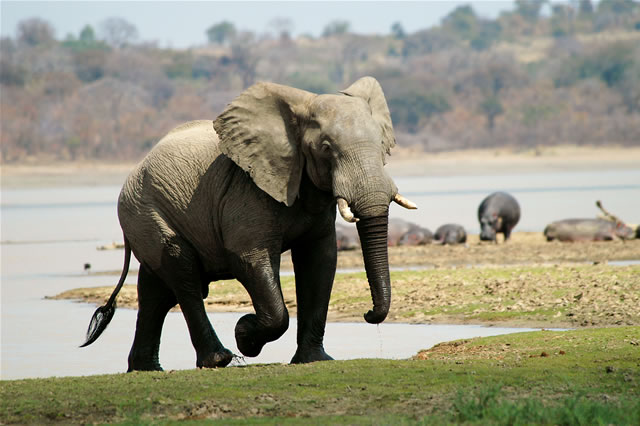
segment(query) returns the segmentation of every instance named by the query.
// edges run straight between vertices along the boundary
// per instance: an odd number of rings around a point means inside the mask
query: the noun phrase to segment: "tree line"
[[[221,21],[202,31],[206,44],[185,49],[160,48],[154,43],[140,41],[136,26],[120,18],[108,18],[95,29],[88,25],[77,34],[58,39],[51,24],[37,17],[20,22],[15,36],[0,39],[0,153],[3,162],[94,159],[126,161],[138,160],[171,128],[187,120],[214,118],[235,95],[258,80],[270,81],[320,93],[335,93],[365,74],[377,77],[385,91],[399,144],[429,151],[506,147],[522,150],[562,144],[589,145],[640,145],[640,3],[632,0],[602,0],[595,5],[589,0],[576,0],[556,4],[541,0],[516,0],[514,10],[493,19],[480,18],[470,4],[454,9],[437,26],[408,34],[400,22],[394,23],[387,34],[366,36],[351,33],[349,21],[328,22],[321,37],[292,36],[293,21],[281,17],[270,22],[271,33],[262,35],[238,30],[231,22]]]

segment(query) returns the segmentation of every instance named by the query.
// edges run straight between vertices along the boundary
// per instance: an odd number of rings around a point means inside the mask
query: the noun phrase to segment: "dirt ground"
[[[390,247],[389,252],[392,275],[392,308],[386,321],[412,323],[462,323],[530,327],[574,327],[620,325],[640,325],[640,265],[626,261],[640,260],[640,240],[623,241],[570,243],[546,242],[541,234],[516,232],[507,244],[479,243],[477,235],[471,235],[467,245],[447,246]],[[362,316],[370,307],[371,302],[360,250],[339,253],[338,268],[328,316],[329,321],[362,321]],[[244,288],[234,280],[211,283],[205,305],[209,312],[253,312],[252,305]],[[72,299],[99,305],[105,302],[113,290],[113,286],[94,288],[82,288],[62,293],[53,298]],[[296,316],[295,284],[290,272],[293,267],[286,252],[281,265],[283,297],[291,316]],[[119,307],[137,308],[137,294],[135,285],[125,285],[117,298]],[[111,271],[115,282],[120,271]],[[135,282],[135,275],[131,272],[129,282]],[[616,260],[624,265],[615,265]]]
[[[466,245],[447,246],[429,245],[413,247],[389,247],[389,260],[391,268],[410,267],[454,267],[480,265],[525,265],[572,263],[603,263],[616,260],[640,260],[640,240],[572,243],[547,242],[542,233],[524,232],[515,232],[507,244],[502,243],[502,234],[498,236],[499,244],[480,242],[478,235],[469,235]],[[362,254],[360,250],[339,252],[338,269],[363,268]],[[289,256],[283,256],[282,269],[292,269]]]

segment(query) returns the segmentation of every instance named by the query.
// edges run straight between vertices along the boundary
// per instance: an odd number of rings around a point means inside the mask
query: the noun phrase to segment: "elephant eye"
[[[331,152],[332,148],[330,141],[324,140],[320,146],[321,152],[326,153],[327,153]]]

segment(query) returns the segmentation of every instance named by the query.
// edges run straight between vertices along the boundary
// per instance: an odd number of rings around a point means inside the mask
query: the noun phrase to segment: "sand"
[[[640,147],[625,148],[619,147],[600,148],[592,147],[559,146],[528,151],[515,151],[507,149],[474,150],[434,153],[426,153],[408,148],[395,147],[386,167],[389,174],[393,176],[418,176],[483,175],[571,170],[580,170],[635,169],[640,167]],[[40,186],[121,185],[135,163],[95,162],[53,163],[41,163],[36,162],[27,164],[2,164],[1,170],[2,188],[15,188]]]

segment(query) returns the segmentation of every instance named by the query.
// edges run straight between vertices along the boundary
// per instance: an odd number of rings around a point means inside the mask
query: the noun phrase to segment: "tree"
[[[478,20],[477,30],[470,41],[470,47],[477,51],[481,51],[489,49],[494,42],[499,39],[502,31],[502,28],[499,22],[490,20]]]
[[[403,43],[402,56],[406,58],[413,56],[423,55],[441,51],[455,46],[456,42],[455,37],[449,33],[439,28],[431,28],[431,29],[419,31],[408,36]]]
[[[342,35],[348,33],[350,28],[350,22],[343,20],[334,20],[325,26],[322,35],[324,37],[328,37],[336,35]]]
[[[594,13],[594,8],[591,0],[579,0],[579,14],[582,16],[590,16]]]
[[[537,21],[540,15],[540,11],[546,0],[516,0],[516,13],[520,15],[527,21],[533,23]]]
[[[405,39],[406,37],[406,33],[401,23],[399,22],[394,22],[391,28],[391,31],[393,35],[396,39]]]
[[[101,22],[100,29],[101,38],[109,45],[116,48],[121,48],[136,41],[138,37],[138,31],[135,26],[123,18],[117,17],[110,17]]]
[[[106,50],[96,49],[83,49],[74,51],[73,58],[76,76],[81,80],[85,82],[91,82],[99,79],[104,76],[107,54]]]
[[[550,20],[552,32],[552,35],[557,38],[566,36],[572,32],[573,13],[573,9],[566,5],[556,4],[552,6],[552,15]]]
[[[277,37],[281,40],[290,40],[294,25],[293,21],[289,18],[277,17],[272,19],[269,23],[269,27],[273,28],[275,32]]]
[[[250,32],[243,32],[235,39],[231,47],[231,61],[236,67],[242,78],[244,88],[248,87],[254,83],[256,78],[256,69],[259,57],[254,46],[254,34]]]
[[[30,19],[19,22],[17,32],[17,38],[19,42],[31,46],[49,44],[55,40],[54,36],[55,32],[51,24],[48,22],[38,18],[32,18]]]
[[[597,9],[598,13],[610,13],[618,15],[623,15],[632,14],[636,8],[640,7],[638,3],[633,0],[601,0],[598,5]]]
[[[444,18],[443,18],[442,23],[443,27],[456,34],[459,38],[467,40],[470,39],[476,30],[477,22],[477,18],[472,6],[468,5],[460,6],[455,9]]]
[[[487,126],[489,130],[493,130],[495,123],[495,118],[499,115],[503,113],[503,108],[498,96],[494,95],[490,95],[481,102],[479,106],[480,111],[487,117]]]
[[[426,94],[413,92],[405,95],[396,96],[389,99],[388,104],[394,125],[406,128],[409,132],[414,133],[418,131],[418,127],[422,119],[446,112],[450,110],[450,105],[446,98],[440,93],[428,93]]]
[[[209,43],[225,44],[231,42],[234,38],[236,34],[236,29],[233,23],[227,21],[223,21],[210,27],[206,32]]]
[[[79,40],[84,43],[86,44],[90,44],[96,42],[96,38],[94,29],[90,25],[86,25],[81,31],[79,35]]]

